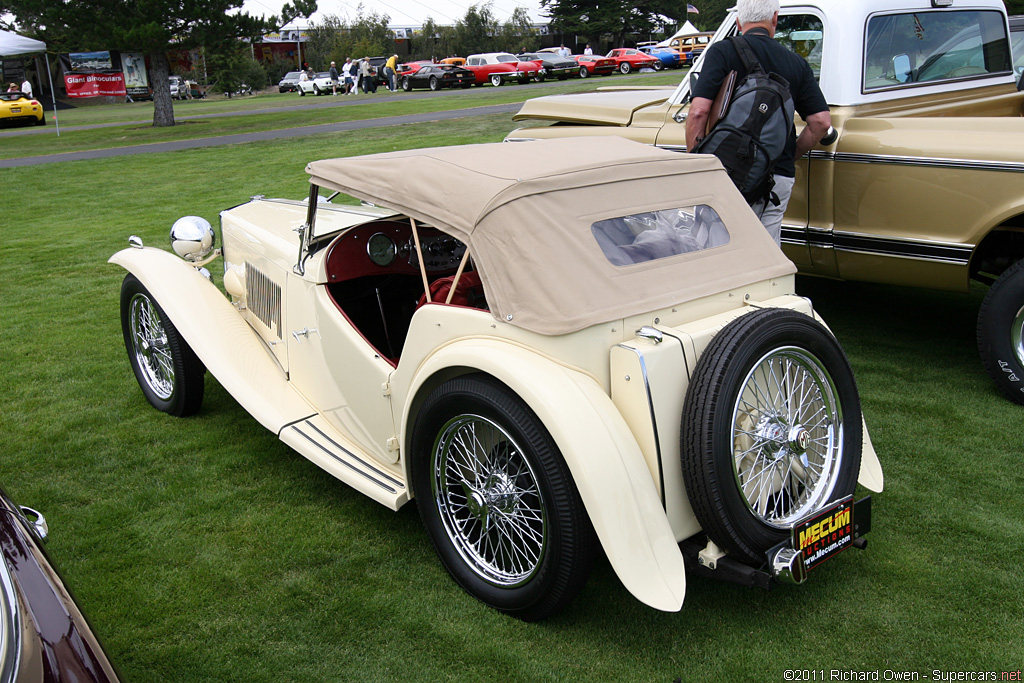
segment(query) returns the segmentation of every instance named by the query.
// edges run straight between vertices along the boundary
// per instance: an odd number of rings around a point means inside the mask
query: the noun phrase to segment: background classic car
[[[488,82],[495,87],[501,86],[505,82],[511,80],[524,84],[539,76],[541,68],[539,64],[531,61],[521,61],[515,56],[509,53],[482,53],[468,56],[463,67],[470,70],[475,74],[475,84],[480,85]]]
[[[782,226],[783,250],[802,272],[825,277],[966,292],[973,280],[991,286],[978,316],[978,346],[984,366],[1003,394],[1024,405],[1024,195],[1020,191],[1024,160],[1024,94],[1016,89],[1004,5],[997,0],[937,7],[924,0],[873,0],[862,2],[783,0],[776,39],[808,59],[829,104],[838,139],[798,161],[795,189]],[[513,131],[506,139],[516,140],[576,136],[620,135],[668,149],[685,150],[685,118],[690,86],[687,78],[675,90],[600,93],[544,97],[528,101],[514,118],[560,124]],[[729,14],[714,37],[720,40],[735,32],[735,15]],[[691,71],[699,74],[700,60]]]
[[[40,513],[30,508],[16,505],[0,489],[0,661],[0,682],[9,683],[117,683],[118,677],[91,628],[40,544],[48,535],[48,524]]]
[[[122,324],[130,365],[152,406],[180,417],[200,409],[206,368],[259,421],[299,453],[369,497],[395,510],[414,497],[432,541],[447,570],[467,591],[492,607],[525,619],[540,619],[564,607],[583,586],[599,543],[622,582],[640,601],[663,610],[679,610],[685,591],[684,558],[722,578],[766,585],[774,577],[800,581],[816,549],[790,546],[793,527],[835,505],[849,507],[856,482],[881,491],[883,474],[862,422],[855,380],[839,344],[803,298],[792,295],[794,268],[772,244],[717,162],[709,157],[685,157],[615,138],[424,149],[310,163],[311,192],[307,202],[258,198],[221,214],[225,286],[230,301],[200,270],[214,241],[199,219],[181,219],[172,232],[173,249],[189,261],[138,242],[109,259],[130,271],[122,283]],[[346,193],[373,205],[353,206],[320,201],[320,190]],[[851,542],[868,528],[869,514],[862,505],[846,529]]]

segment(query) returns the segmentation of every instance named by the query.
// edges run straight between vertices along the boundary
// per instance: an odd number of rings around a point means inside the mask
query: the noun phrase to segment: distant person
[[[558,53],[561,57],[566,58],[570,57],[570,52],[568,48],[563,44],[561,44]]]
[[[373,70],[368,57],[364,57],[361,61],[359,66],[360,82],[362,90],[366,93],[375,92],[376,88],[373,76]]]
[[[28,98],[33,98],[33,91],[32,86],[26,75],[26,77],[23,80],[20,87],[21,92],[25,94]]]
[[[354,79],[352,73],[353,64],[350,57],[347,57],[342,67],[343,89],[343,95],[354,94]]]
[[[336,65],[335,61],[331,61],[329,73],[332,84],[332,95],[337,95],[337,90],[339,75]]]
[[[13,92],[21,92],[19,86],[15,83],[11,82],[8,86],[7,91],[8,93]]]
[[[584,50],[583,54],[586,55],[593,55],[593,51],[590,45],[591,44],[587,44]]]
[[[396,71],[398,56],[397,54],[393,54],[385,63],[384,74],[388,81],[390,92],[396,92],[397,88],[396,75]]]

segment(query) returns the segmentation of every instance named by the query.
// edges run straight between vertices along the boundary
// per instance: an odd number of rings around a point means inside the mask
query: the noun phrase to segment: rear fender
[[[309,416],[315,412],[290,386],[284,373],[262,341],[220,290],[193,266],[166,251],[153,248],[128,248],[113,255],[108,261],[126,269],[140,280],[198,357],[229,393],[264,426],[276,434],[287,424]]]
[[[424,395],[436,385],[438,376],[449,378],[456,367],[458,374],[477,371],[486,373],[505,383],[537,414],[557,444],[569,468],[604,551],[622,583],[640,602],[665,611],[678,611],[685,595],[685,576],[682,556],[637,441],[611,400],[595,378],[515,345],[492,339],[475,339],[452,343],[425,360],[416,371],[408,396],[420,399],[406,401],[402,424],[402,444],[409,444],[416,411]]]

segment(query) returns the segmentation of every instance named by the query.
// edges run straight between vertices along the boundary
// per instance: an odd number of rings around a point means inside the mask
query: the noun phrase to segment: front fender
[[[128,248],[114,254],[108,261],[126,269],[139,279],[198,357],[229,393],[264,426],[276,434],[286,425],[309,416],[315,412],[290,386],[285,375],[256,333],[215,285],[189,264],[168,252],[153,248]]]
[[[624,586],[641,602],[664,611],[679,611],[685,592],[685,575],[682,556],[639,446],[612,401],[593,377],[545,358],[522,347],[499,340],[475,339],[456,342],[440,349],[417,367],[408,396],[416,396],[434,375],[450,373],[453,368],[469,368],[489,374],[509,386],[537,414],[557,444],[569,468],[604,551]],[[421,402],[406,401],[402,423],[402,444],[408,444],[415,416],[411,410]]]

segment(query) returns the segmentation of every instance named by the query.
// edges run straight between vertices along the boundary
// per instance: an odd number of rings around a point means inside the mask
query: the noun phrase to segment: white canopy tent
[[[49,62],[45,57],[46,46],[44,42],[36,40],[7,31],[0,30],[0,57],[7,57],[23,55],[30,55],[43,53],[54,107],[54,120],[56,124],[56,132],[59,137],[59,124],[56,107],[56,92],[53,87],[53,82]]]
[[[672,36],[657,44],[657,46],[662,47],[668,46],[670,41],[674,38],[701,33],[688,19]]]

